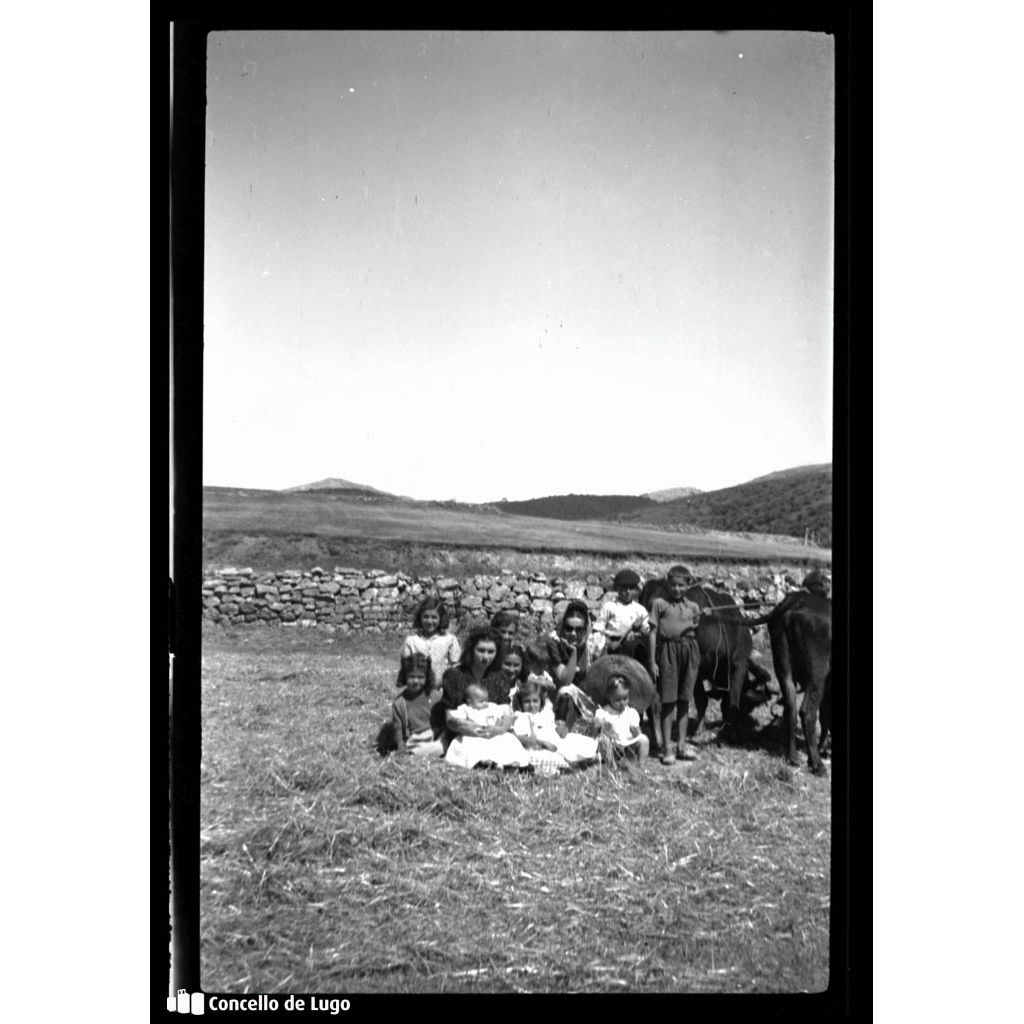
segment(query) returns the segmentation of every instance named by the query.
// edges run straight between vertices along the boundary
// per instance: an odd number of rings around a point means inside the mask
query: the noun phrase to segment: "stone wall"
[[[224,568],[206,576],[203,583],[204,619],[225,625],[260,624],[323,626],[335,632],[409,632],[416,607],[425,596],[436,592],[444,599],[450,614],[450,632],[462,632],[489,619],[501,609],[516,609],[520,612],[521,636],[546,632],[559,619],[570,599],[581,598],[595,611],[612,592],[613,573],[575,578],[549,576],[542,573],[508,573],[459,579],[444,577],[414,577],[401,573],[336,567],[331,573],[322,569],[257,574],[251,569]],[[781,566],[718,566],[711,564],[687,563],[699,580],[729,592],[739,601],[774,604],[789,590],[798,586],[807,569]],[[664,575],[672,562],[664,565],[634,566],[646,578]]]

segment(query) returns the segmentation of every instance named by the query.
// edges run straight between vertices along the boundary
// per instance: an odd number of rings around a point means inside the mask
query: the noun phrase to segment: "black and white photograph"
[[[846,406],[834,385],[848,330],[840,222],[849,200],[837,155],[837,112],[844,89],[835,34],[811,27],[767,30],[219,30],[207,32],[198,72],[205,101],[199,182],[202,266],[195,451],[201,466],[197,678],[194,762],[179,778],[198,826],[197,948],[175,948],[199,973],[169,972],[168,1009],[205,993],[205,1012],[281,1008],[295,994],[321,1011],[364,993],[841,994],[845,991],[845,794],[847,650],[840,626],[833,660],[832,601],[846,594],[845,513],[833,499],[833,458],[843,473]]]

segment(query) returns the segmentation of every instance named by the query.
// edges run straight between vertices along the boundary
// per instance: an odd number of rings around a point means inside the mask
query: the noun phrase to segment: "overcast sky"
[[[832,37],[809,33],[229,32],[211,34],[208,48],[203,479],[206,484],[282,488],[334,476],[417,498],[480,501],[573,492],[636,493],[681,485],[715,489],[791,466],[832,461],[833,50]]]

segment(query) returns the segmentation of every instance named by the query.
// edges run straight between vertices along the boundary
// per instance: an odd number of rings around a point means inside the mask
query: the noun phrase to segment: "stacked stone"
[[[306,572],[288,571],[256,575],[251,568],[219,570],[203,582],[204,618],[216,623],[239,624],[267,622],[291,625],[327,625],[340,632],[410,631],[416,606],[428,594],[439,594],[448,607],[453,628],[461,631],[489,620],[498,610],[517,609],[525,634],[545,632],[560,620],[570,600],[583,600],[593,612],[614,595],[612,573],[576,580],[536,573],[500,573],[461,580],[447,577],[412,577],[407,574],[337,567],[330,573],[318,567]],[[798,585],[804,572],[741,567],[724,571],[719,565],[693,565],[694,573],[709,585],[728,592],[740,603],[773,604]]]
[[[289,571],[255,575],[252,569],[221,568],[203,584],[204,617],[214,622],[247,623],[259,620],[304,625],[330,624],[345,633],[353,629],[380,631],[390,624],[397,625],[411,619],[410,603],[414,606],[424,587],[403,573],[391,575],[379,570],[336,569],[331,573],[317,567],[307,572]]]

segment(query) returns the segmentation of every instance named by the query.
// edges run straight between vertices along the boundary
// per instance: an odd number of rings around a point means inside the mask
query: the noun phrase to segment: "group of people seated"
[[[647,612],[637,600],[639,577],[628,569],[615,576],[616,599],[603,605],[593,624],[586,602],[570,600],[555,631],[528,644],[518,643],[519,619],[517,611],[500,611],[488,624],[471,630],[464,645],[448,629],[448,611],[440,596],[428,596],[419,605],[413,618],[414,633],[403,642],[398,678],[399,696],[393,701],[391,719],[383,734],[381,748],[422,757],[443,757],[448,763],[468,768],[489,767],[530,770],[550,774],[603,761],[618,764],[647,757],[650,741],[641,733],[639,713],[629,704],[631,682],[628,674],[613,674],[607,681],[600,706],[579,686],[594,659],[610,652],[641,654],[637,646],[651,631]]]
[[[381,739],[381,750],[439,757],[466,768],[487,765],[556,771],[604,760],[618,763],[647,757],[651,745],[640,729],[639,713],[630,705],[630,672],[613,672],[595,694],[595,685],[581,686],[594,662],[606,654],[622,654],[644,665],[656,687],[663,765],[695,760],[696,752],[687,744],[685,727],[701,661],[697,629],[702,616],[715,614],[686,596],[695,577],[681,564],[668,571],[666,588],[646,606],[639,601],[640,576],[623,568],[613,579],[614,597],[602,605],[593,620],[586,602],[569,600],[557,629],[527,645],[518,643],[519,619],[517,611],[500,611],[488,625],[471,630],[464,647],[449,629],[449,614],[440,596],[426,597],[415,610],[414,631],[402,645],[398,695]],[[803,580],[803,589],[823,596],[828,592],[825,574],[816,569]],[[678,745],[669,741],[678,732]]]
[[[413,622],[415,632],[402,644],[399,688],[382,748],[422,757],[442,757],[449,763],[469,768],[481,766],[528,769],[550,773],[603,761],[618,764],[647,757],[650,741],[641,731],[639,713],[629,703],[631,682],[628,673],[612,674],[603,688],[599,707],[580,686],[592,663],[606,653],[626,654],[651,667],[662,699],[674,708],[680,701],[679,688],[696,669],[697,650],[693,635],[700,610],[693,602],[656,600],[650,614],[638,600],[640,578],[627,568],[614,577],[615,598],[602,605],[593,623],[586,602],[570,600],[555,631],[525,646],[517,642],[518,613],[501,611],[488,624],[471,631],[464,646],[448,630],[448,611],[440,596],[426,597],[417,608]]]

